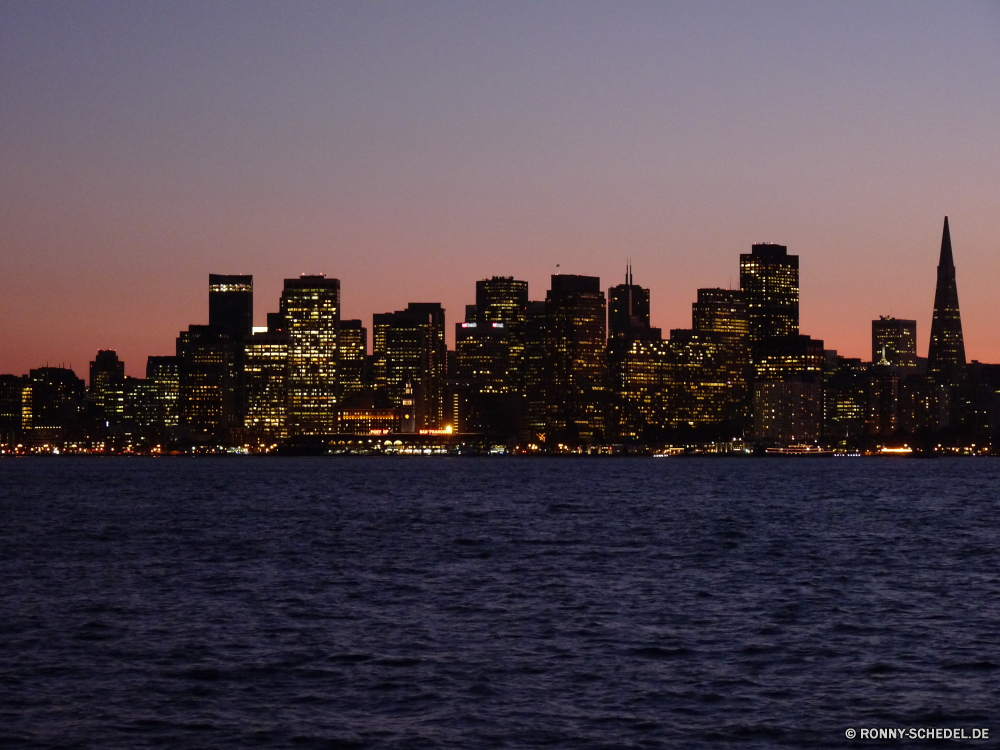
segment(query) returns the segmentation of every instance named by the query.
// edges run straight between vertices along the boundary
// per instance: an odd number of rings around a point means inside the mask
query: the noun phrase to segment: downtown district
[[[599,277],[554,274],[544,301],[529,301],[527,282],[499,276],[476,283],[476,304],[466,306],[464,321],[456,324],[455,350],[446,348],[445,311],[439,303],[410,303],[405,310],[374,315],[370,330],[359,320],[341,320],[339,279],[308,275],[286,280],[277,311],[267,315],[267,328],[253,328],[253,277],[244,275],[209,276],[209,322],[179,332],[174,356],[149,356],[144,379],[128,377],[115,351],[99,350],[89,368],[89,386],[69,368],[41,367],[25,375],[0,375],[0,452],[7,454],[49,453],[148,454],[237,453],[330,454],[744,454],[781,450],[797,455],[905,453],[987,455],[1000,428],[1000,366],[966,361],[949,227],[945,217],[928,357],[916,357],[916,321],[884,317],[872,322],[872,361],[843,357],[799,331],[798,257],[779,244],[757,244],[740,257],[740,290],[698,289],[690,329],[672,329],[668,339],[650,325],[650,291],[634,283],[630,267],[624,282],[603,292]]]

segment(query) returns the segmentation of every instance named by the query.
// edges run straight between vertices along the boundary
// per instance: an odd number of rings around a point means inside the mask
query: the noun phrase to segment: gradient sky
[[[1000,209],[1000,3],[994,2],[405,2],[24,2],[0,3],[0,373],[65,363],[82,375],[99,348],[117,349],[131,375],[143,375],[147,355],[173,354],[178,330],[207,320],[208,273],[253,273],[257,325],[277,306],[283,278],[319,272],[341,279],[344,318],[363,318],[417,301],[442,301],[448,312],[449,341],[479,278],[505,274],[528,280],[531,299],[543,299],[553,272],[599,275],[605,288],[623,281],[626,258],[632,257],[636,282],[651,288],[653,326],[685,328],[698,287],[739,285],[738,255],[760,240],[784,244],[801,259],[801,330],[849,356],[870,356],[870,321],[881,313],[918,320],[919,354],[926,354],[943,215],[950,217],[968,357],[999,363]]]

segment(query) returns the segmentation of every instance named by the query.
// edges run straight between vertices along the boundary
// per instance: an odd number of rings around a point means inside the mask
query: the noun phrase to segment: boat
[[[772,455],[802,457],[813,456],[817,457],[824,456],[833,456],[837,454],[834,450],[812,445],[798,444],[784,447],[772,447],[766,448],[766,455]]]

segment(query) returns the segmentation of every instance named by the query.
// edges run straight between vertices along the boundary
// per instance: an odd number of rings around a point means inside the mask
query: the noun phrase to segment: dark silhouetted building
[[[251,334],[253,325],[253,275],[233,275],[209,274],[209,325],[218,330],[229,334],[241,341],[243,337]]]
[[[0,375],[0,446],[9,448],[19,444],[25,431],[31,428],[31,385],[28,377],[9,374]]]
[[[933,316],[928,353],[928,373],[942,385],[953,386],[960,384],[963,380],[966,361],[955,270],[948,220],[945,216],[937,277]]]
[[[176,355],[179,367],[178,413],[180,430],[183,436],[196,443],[223,443],[229,441],[230,430],[242,426],[236,403],[237,383],[240,376],[236,342],[233,336],[209,325],[193,325],[180,333],[176,343]]]
[[[609,288],[607,301],[608,307],[608,338],[629,337],[633,332],[650,329],[650,290],[634,284],[630,263],[627,267],[625,283]]]

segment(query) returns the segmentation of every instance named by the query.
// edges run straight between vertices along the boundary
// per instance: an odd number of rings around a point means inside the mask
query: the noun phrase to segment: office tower
[[[772,338],[799,334],[799,256],[788,255],[786,246],[771,244],[753,244],[751,254],[740,254],[740,283],[747,308],[751,343],[756,343]]]
[[[75,434],[81,426],[86,392],[85,383],[71,369],[54,367],[45,367],[29,370],[31,397],[31,433],[33,441],[59,441],[64,440]]]
[[[793,443],[819,440],[822,433],[823,406],[821,385],[813,382],[795,380],[765,381],[756,383],[754,391],[754,439],[782,443]]]
[[[172,430],[178,427],[179,423],[180,361],[177,356],[148,356],[146,370],[146,381],[153,387],[154,413],[154,424],[166,430]]]
[[[632,332],[650,329],[650,290],[634,284],[631,265],[627,266],[625,283],[609,288],[607,301],[608,309],[608,338],[612,339],[628,335]]]
[[[476,284],[476,300],[474,320],[486,323],[502,323],[506,327],[515,328],[524,323],[528,299],[528,283],[511,277],[501,277],[495,276],[489,279],[479,280]]]
[[[860,438],[865,434],[869,392],[868,379],[868,366],[859,358],[849,358],[838,355],[835,350],[826,350],[823,377],[823,433],[826,438],[843,442]]]
[[[120,393],[121,388],[113,388],[124,380],[124,363],[120,361],[116,352],[112,350],[99,350],[89,369],[90,379],[88,394],[91,401],[97,408],[102,419],[114,422],[124,407],[123,403],[114,399],[112,392],[116,390]]]
[[[608,413],[608,432],[611,439],[622,442],[654,439],[664,424],[665,414],[666,371],[669,346],[663,342],[660,328],[648,328],[641,335],[628,337],[620,335],[608,342],[608,374],[610,393],[610,407]]]
[[[297,279],[286,279],[280,303],[280,311],[286,323],[289,337],[289,355],[287,389],[287,427],[289,435],[330,434],[338,431],[338,347],[340,316],[340,281],[320,275],[303,275]]]
[[[367,330],[362,324],[362,320],[342,320],[340,325],[339,342],[340,370],[338,374],[340,386],[340,392],[341,402],[354,394],[362,392],[365,384],[364,379],[367,351]]]
[[[235,341],[233,336],[211,326],[203,325],[191,325],[187,331],[182,331],[176,341],[176,354],[179,372],[178,399],[178,418],[180,430],[186,438],[198,443],[228,442],[230,429],[241,426],[242,419],[237,414],[235,385],[239,375]]]
[[[0,447],[12,448],[21,442],[21,438],[25,430],[30,429],[31,425],[31,389],[29,377],[6,374],[0,376]]]
[[[209,325],[222,332],[227,333],[241,340],[252,332],[253,320],[253,275],[233,275],[209,274]]]
[[[873,436],[888,436],[894,434],[900,427],[899,413],[900,409],[900,367],[889,364],[884,360],[873,363],[870,369],[867,417],[867,433]]]
[[[898,368],[903,374],[916,372],[917,366],[916,343],[916,321],[896,319],[890,316],[880,316],[880,318],[872,321],[872,363],[886,365]]]
[[[525,321],[525,350],[523,366],[523,393],[520,430],[522,439],[532,445],[544,447],[547,439],[549,404],[548,362],[546,352],[547,332],[546,301],[530,301],[526,310]]]
[[[933,317],[928,354],[928,373],[943,385],[956,385],[961,382],[966,363],[964,344],[948,218],[945,216],[937,277]]]
[[[724,428],[728,434],[718,434],[713,437],[731,437],[742,434],[743,428],[732,400],[734,393],[731,389],[731,383],[740,381],[744,376],[738,362],[727,348],[725,339],[717,332],[686,329],[674,329],[670,331],[665,372],[665,422],[671,429],[685,431],[689,428],[712,428],[716,431]]]
[[[608,392],[606,354],[606,300],[597,277],[569,275],[553,275],[545,303],[545,350],[547,369],[545,377],[548,402],[546,431],[549,448],[554,444],[582,445],[603,441],[605,437],[605,414]]]
[[[244,385],[246,400],[244,424],[252,437],[258,440],[283,438],[287,436],[287,387],[289,363],[289,335],[284,333],[258,332],[246,338],[244,361]]]
[[[784,442],[819,439],[822,433],[823,415],[823,376],[826,358],[823,342],[804,335],[795,335],[772,339],[759,343],[755,349],[753,405],[755,438]]]
[[[719,377],[725,378],[728,386],[719,396],[722,402],[716,408],[735,435],[748,430],[750,411],[750,350],[749,319],[745,300],[741,291],[715,288],[698,289],[697,300],[692,306],[692,328],[704,338],[706,334],[714,334],[721,348],[718,355]]]
[[[402,410],[404,397],[412,402],[414,429],[437,429],[442,427],[444,414],[444,385],[447,351],[444,335],[445,312],[439,303],[410,303],[405,310],[373,315],[373,326],[376,390],[386,395],[395,408]]]
[[[648,436],[661,425],[662,418],[662,392],[665,356],[661,330],[650,326],[650,290],[634,284],[630,263],[626,271],[625,283],[608,289],[608,324],[607,363],[609,391],[608,436],[616,441],[631,442]]]

